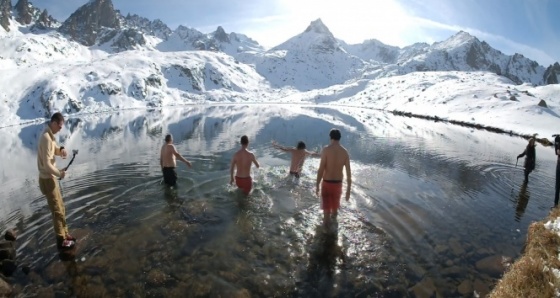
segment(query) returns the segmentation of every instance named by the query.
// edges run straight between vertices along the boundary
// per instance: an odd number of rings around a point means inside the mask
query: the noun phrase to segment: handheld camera
[[[74,150],[72,150],[72,157],[70,161],[67,166],[62,170],[67,171],[70,166],[73,162],[75,158],[78,153],[78,150],[76,149]],[[60,177],[59,180],[61,180]]]

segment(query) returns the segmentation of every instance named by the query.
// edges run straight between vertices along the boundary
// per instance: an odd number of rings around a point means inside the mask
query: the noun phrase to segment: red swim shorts
[[[235,176],[235,180],[236,184],[243,192],[243,193],[247,195],[251,191],[252,187],[252,178],[250,177],[239,177]]]
[[[340,200],[342,192],[342,181],[327,181],[323,180],[321,186],[322,209],[324,210],[333,211],[337,210],[340,206]]]

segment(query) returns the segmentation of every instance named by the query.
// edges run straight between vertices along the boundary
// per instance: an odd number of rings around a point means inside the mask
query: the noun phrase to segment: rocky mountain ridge
[[[209,51],[226,53],[243,63],[251,65],[276,88],[293,88],[300,90],[323,88],[353,80],[366,78],[373,79],[422,71],[489,71],[508,78],[517,84],[528,83],[535,85],[554,84],[559,82],[560,66],[555,64],[546,68],[520,54],[506,55],[466,32],[461,31],[446,40],[432,44],[418,43],[402,48],[386,45],[374,39],[359,44],[349,45],[335,37],[321,19],[314,20],[302,33],[267,51],[254,40],[242,34],[232,32],[228,34],[221,25],[213,32],[206,34],[183,25],[172,31],[161,19],[152,21],[137,15],[123,16],[114,6],[111,0],[92,0],[80,7],[60,25],[46,11],[42,12],[26,0],[19,0],[12,9],[11,0],[0,0],[0,30],[9,31],[11,22],[42,29],[55,29],[60,33],[86,47],[101,49],[110,53],[132,50],[155,50],[165,52],[192,51]]]

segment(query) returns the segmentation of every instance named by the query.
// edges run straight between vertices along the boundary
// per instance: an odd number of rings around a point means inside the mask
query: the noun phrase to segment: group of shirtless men
[[[305,143],[300,141],[296,147],[284,147],[273,142],[273,147],[292,154],[290,175],[299,178],[305,158],[309,156],[321,156],[316,182],[316,194],[321,196],[325,224],[329,224],[332,217],[336,218],[342,192],[343,168],[345,168],[347,181],[346,200],[350,198],[350,190],[352,181],[349,155],[346,149],[339,143],[342,133],[337,129],[332,129],[329,134],[331,142],[328,146],[324,147],[321,154],[305,150]],[[66,158],[68,154],[66,148],[57,145],[54,135],[63,128],[65,120],[61,113],[54,113],[39,140],[37,159],[37,163],[39,174],[39,186],[42,194],[46,196],[49,208],[51,212],[56,239],[57,247],[60,251],[71,249],[76,245],[76,238],[70,235],[66,222],[65,207],[58,180],[65,178],[66,168],[58,169],[55,164],[55,156]],[[252,188],[251,167],[253,163],[257,168],[260,166],[254,154],[248,150],[249,140],[247,136],[242,136],[240,142],[242,147],[232,157],[230,169],[230,184],[234,183],[247,196]],[[185,163],[188,167],[192,166],[190,162],[180,155],[173,144],[173,139],[171,135],[166,135],[164,144],[161,149],[160,158],[160,164],[165,183],[171,186],[176,185],[177,178],[176,169],[176,158]]]
[[[305,150],[305,143],[300,141],[296,147],[285,147],[273,142],[273,147],[292,154],[289,174],[299,179],[305,157],[311,156],[320,156],[320,165],[317,173],[316,186],[316,194],[322,196],[323,222],[328,225],[332,217],[336,218],[342,193],[343,167],[346,171],[346,200],[349,200],[352,181],[349,155],[346,149],[340,145],[341,134],[338,129],[332,129],[329,134],[330,138],[330,144],[322,149],[321,154]],[[54,113],[51,118],[45,130],[40,136],[38,148],[37,162],[39,173],[39,186],[42,193],[46,196],[49,208],[51,212],[58,248],[63,250],[74,248],[77,239],[70,235],[66,223],[65,208],[61,192],[57,180],[64,178],[66,169],[57,169],[55,165],[55,156],[66,158],[67,152],[65,148],[56,144],[54,135],[64,127],[64,116],[60,113]],[[249,141],[247,136],[242,136],[240,141],[241,147],[233,156],[230,167],[230,184],[236,183],[237,187],[246,195],[252,190],[252,179],[250,175],[252,163],[258,168],[260,166],[254,154],[248,150]],[[191,168],[191,163],[180,155],[173,144],[172,135],[166,135],[164,144],[161,149],[160,164],[165,183],[172,186],[176,184],[177,176],[175,171],[177,158]],[[560,135],[555,135],[555,152],[558,157],[556,171],[556,186],[554,207],[558,206],[560,190]],[[527,154],[525,179],[528,183],[528,175],[535,166],[534,139],[529,141],[528,149],[517,157],[519,158]]]
[[[315,156],[321,158],[316,181],[316,194],[322,196],[323,222],[328,225],[332,217],[336,218],[342,192],[343,171],[345,167],[347,181],[346,200],[349,200],[352,181],[349,155],[346,149],[340,145],[341,134],[338,129],[332,129],[329,134],[331,143],[323,149],[321,153],[308,151],[304,142],[300,140],[295,148],[282,146],[273,141],[272,146],[277,149],[291,153],[291,162],[289,174],[299,180],[304,161],[309,156]],[[240,138],[241,148],[233,155],[230,166],[230,184],[235,184],[245,195],[249,194],[252,188],[251,166],[254,164],[258,169],[260,166],[254,154],[248,150],[249,138],[245,135]],[[164,182],[168,185],[172,186],[176,185],[177,175],[175,170],[177,158],[189,167],[193,166],[190,162],[179,154],[173,144],[173,137],[168,134],[165,138],[165,144],[161,147],[160,161]]]

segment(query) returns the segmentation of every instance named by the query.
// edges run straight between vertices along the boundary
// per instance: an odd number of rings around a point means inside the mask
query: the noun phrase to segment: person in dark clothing
[[[523,153],[517,156],[517,159],[522,158],[520,157],[526,156],[524,165],[525,171],[524,169],[525,178],[524,183],[528,183],[528,177],[530,173],[534,170],[535,166],[536,159],[535,140],[534,138],[530,138],[527,146]]]
[[[560,191],[560,135],[555,135],[555,153],[557,156],[556,176],[556,180],[555,199],[554,204],[555,208],[558,204]]]

